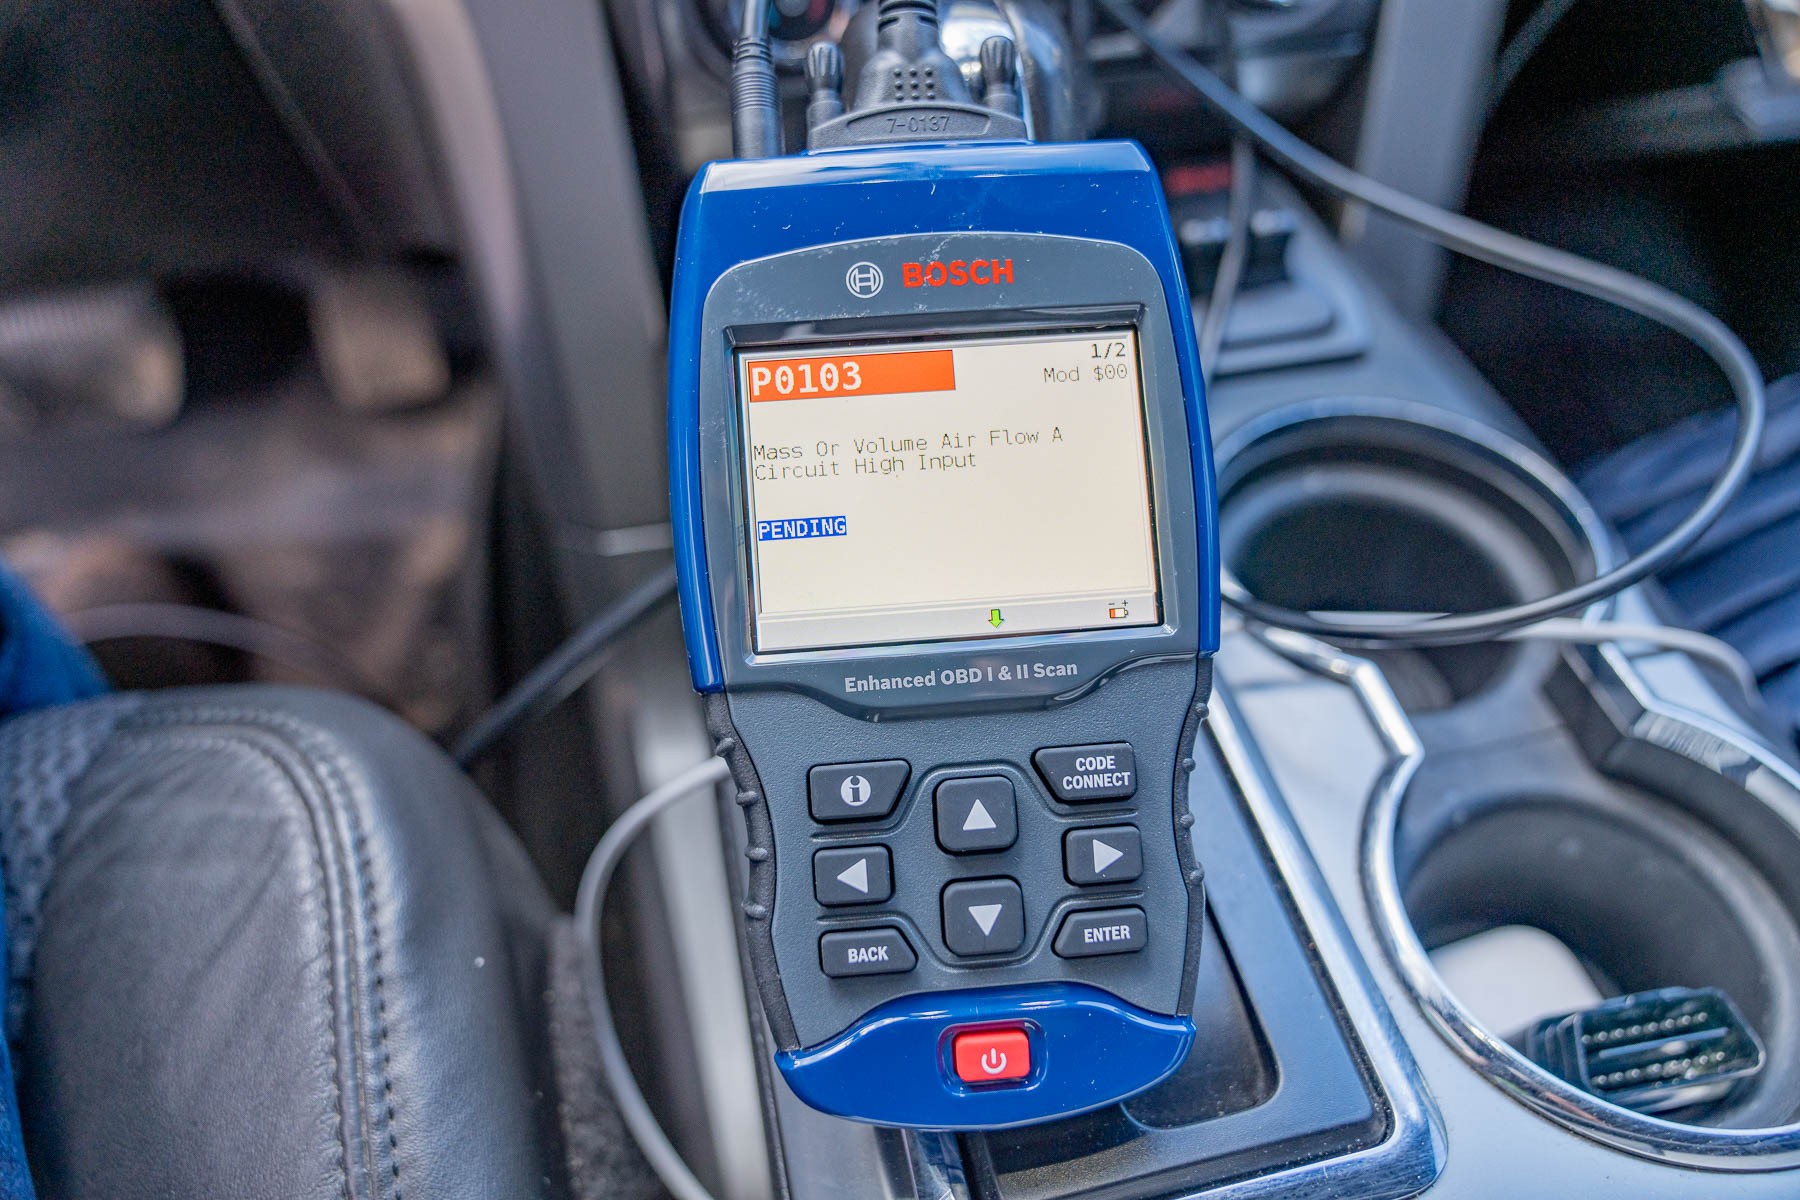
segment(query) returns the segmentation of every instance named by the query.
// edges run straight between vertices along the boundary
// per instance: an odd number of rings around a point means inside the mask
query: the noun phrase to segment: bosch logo
[[[873,263],[862,261],[851,266],[845,276],[845,284],[849,292],[858,297],[867,299],[875,296],[881,291],[884,284],[883,272]]]
[[[903,286],[907,288],[977,285],[982,286],[1013,282],[1013,260],[985,259],[922,262],[903,263],[902,272]]]

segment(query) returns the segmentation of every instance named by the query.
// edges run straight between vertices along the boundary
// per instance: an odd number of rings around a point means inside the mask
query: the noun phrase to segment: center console
[[[748,964],[756,950],[740,919],[753,850],[731,794],[671,810],[654,829],[641,888],[661,923],[636,931],[659,959],[650,1031],[667,1087],[640,1070],[686,1159],[727,1200],[982,1197],[1246,1197],[1793,1196],[1800,1159],[1800,882],[1800,776],[1726,678],[1686,654],[1624,641],[1581,647],[1539,641],[1364,654],[1234,624],[1227,615],[1214,661],[1212,700],[1186,785],[1193,861],[1204,866],[1206,905],[1188,976],[1194,1045],[1180,1068],[1150,1090],[1058,1122],[951,1134],[886,1128],[827,1115],[800,1101],[773,1063],[784,1039]],[[1271,181],[1259,196],[1256,274],[1232,314],[1208,407],[1218,468],[1221,557],[1259,593],[1291,607],[1428,609],[1503,604],[1595,575],[1618,556],[1607,530],[1502,399],[1429,327],[1394,310],[1297,194]],[[611,34],[588,8],[483,1],[466,31],[409,33],[468,212],[504,212],[470,237],[518,396],[581,399],[522,409],[521,429],[544,461],[584,468],[553,479],[561,567],[588,607],[667,553],[654,327],[663,306],[632,180],[631,144],[612,57],[674,72],[665,92],[644,84],[633,120],[681,122],[676,157],[689,166],[723,151],[722,54],[707,78],[637,50],[681,5],[617,5]],[[1612,1102],[1540,1065],[1521,1034],[1539,1017],[1672,987],[1725,993],[1766,1052],[1762,1069],[1708,1100],[1650,1115]],[[671,618],[651,625],[608,672],[598,706],[618,795],[631,798],[672,777],[712,748]],[[1355,63],[1374,37],[1374,4],[1237,5],[1273,48],[1246,86],[1279,111],[1316,101],[1303,85]],[[872,797],[887,755],[869,742],[805,765],[859,764],[870,791],[825,777],[796,844],[806,951],[827,934],[871,928],[815,893],[810,852],[837,847],[829,800]],[[1220,248],[1218,167],[1158,164],[1196,296]],[[1086,896],[1055,844],[960,854],[938,835],[934,807],[915,805],[882,832],[915,840],[948,879],[985,854],[1034,854],[1023,878]],[[1085,31],[1113,100],[1134,90],[1145,102],[1115,125],[1166,126],[1159,80],[1103,29]],[[1061,812],[1030,752],[1111,738],[1024,743],[988,757],[1038,815]],[[931,893],[907,948],[955,964]],[[1150,5],[1188,47],[1203,48],[1196,4]],[[1655,621],[1656,595],[1634,588],[1595,616]],[[1522,929],[1541,934],[1525,957],[1480,958]],[[1558,994],[1516,995],[1507,974],[1565,980]],[[485,63],[494,96],[467,87],[466,57]],[[481,190],[512,165],[517,197]],[[841,965],[867,965],[881,947],[864,942]],[[831,36],[848,32],[848,6],[832,9]],[[916,800],[929,761],[900,784]]]
[[[835,1197],[876,1171],[886,1195],[1009,1198],[1208,1196],[1787,1195],[1800,1143],[1790,1005],[1800,992],[1791,864],[1800,834],[1800,774],[1764,737],[1729,681],[1682,653],[1626,642],[1577,647],[1533,641],[1357,655],[1296,634],[1249,630],[1227,619],[1191,794],[1195,855],[1207,868],[1206,948],[1194,982],[1195,1047],[1185,1065],[1156,1088],[1106,1109],[1047,1125],[959,1135],[881,1130],[822,1117],[771,1086],[769,1120],[789,1196]],[[1504,604],[1601,572],[1618,554],[1606,528],[1501,401],[1443,344],[1397,318],[1290,193],[1270,185],[1262,200],[1292,221],[1278,286],[1301,291],[1326,314],[1281,348],[1238,331],[1238,358],[1211,392],[1225,563],[1260,595],[1291,606],[1423,610]],[[1566,945],[1603,996],[1675,986],[1724,990],[1766,1045],[1768,1067],[1717,1102],[1649,1116],[1578,1089],[1526,1056],[1502,989],[1457,957],[1490,934],[1525,927]],[[1638,588],[1609,602],[1614,620],[1654,621],[1655,599]]]

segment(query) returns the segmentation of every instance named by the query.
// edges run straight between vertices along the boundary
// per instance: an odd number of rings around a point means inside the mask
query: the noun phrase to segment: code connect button
[[[953,1065],[957,1077],[965,1083],[980,1084],[1023,1079],[1031,1073],[1029,1038],[1025,1031],[1019,1028],[981,1030],[955,1034],[952,1044]]]
[[[1039,749],[1032,758],[1040,774],[1056,798],[1066,803],[1086,803],[1130,798],[1136,791],[1135,761],[1133,749],[1127,742]]]

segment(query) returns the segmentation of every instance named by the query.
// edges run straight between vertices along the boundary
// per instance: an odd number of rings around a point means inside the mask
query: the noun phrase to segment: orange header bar
[[[955,387],[953,350],[941,349],[822,357],[752,360],[746,368],[751,402],[906,393],[952,391]]]

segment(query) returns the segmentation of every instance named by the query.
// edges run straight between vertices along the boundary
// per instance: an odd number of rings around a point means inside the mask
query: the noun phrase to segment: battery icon
[[[1114,620],[1122,620],[1129,617],[1128,602],[1120,601],[1109,606],[1107,613],[1108,618]]]

